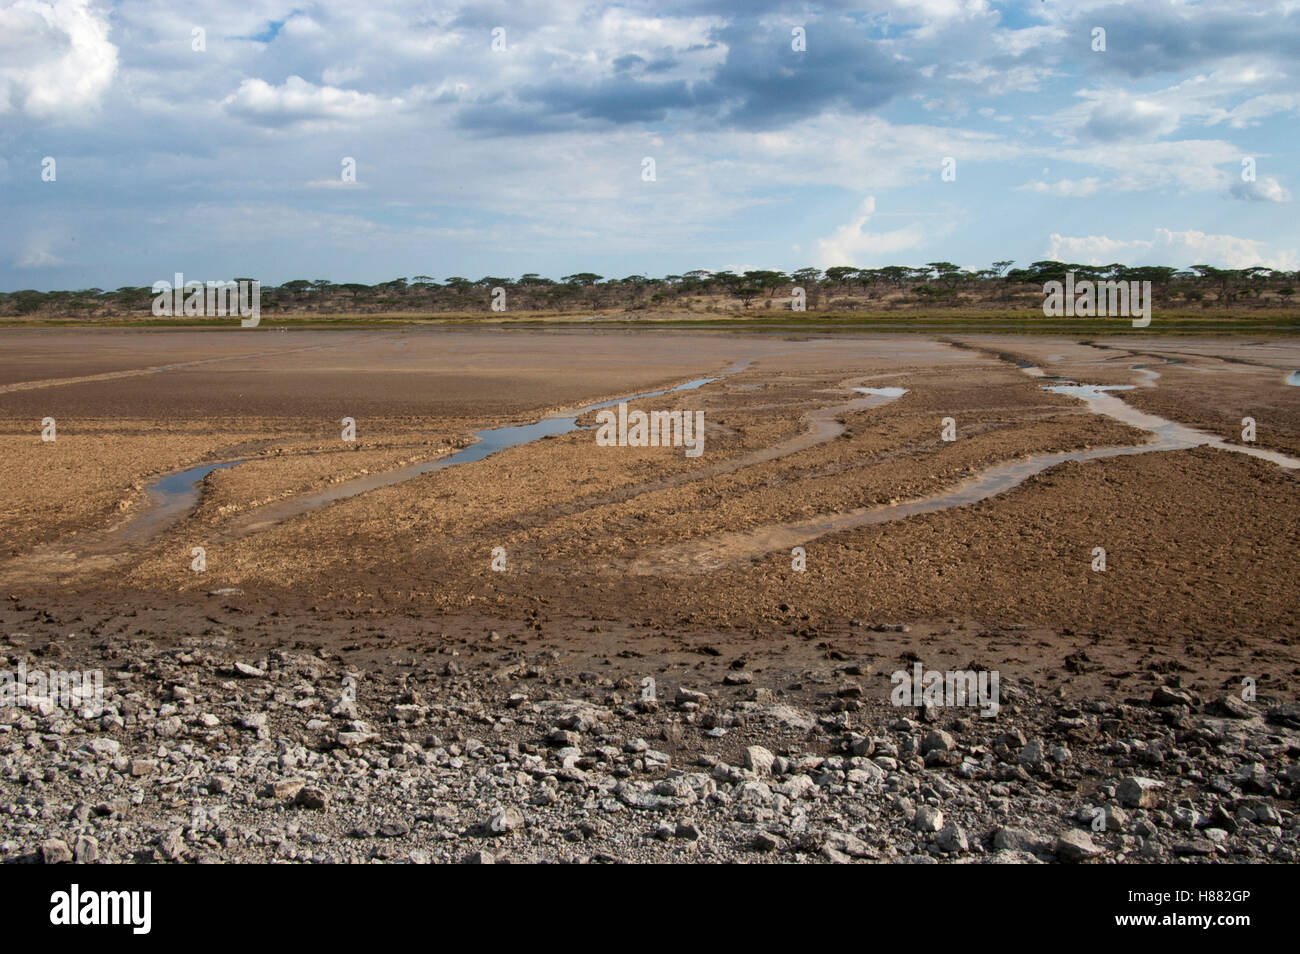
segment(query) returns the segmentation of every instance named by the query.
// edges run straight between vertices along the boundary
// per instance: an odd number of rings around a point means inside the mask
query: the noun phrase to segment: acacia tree
[[[954,263],[946,262],[932,262],[927,264],[927,268],[933,270],[937,281],[949,284],[955,284],[961,274],[961,268]]]
[[[789,278],[782,271],[764,270],[748,270],[742,276],[748,284],[767,288],[769,296],[775,294],[776,288],[789,282]]]
[[[562,277],[562,281],[568,284],[583,287],[589,287],[604,279],[603,276],[594,273],[586,272],[582,272],[571,275]]]

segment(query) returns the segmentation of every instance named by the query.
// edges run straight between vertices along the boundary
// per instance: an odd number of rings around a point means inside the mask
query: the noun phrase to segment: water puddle
[[[1263,459],[1288,469],[1300,468],[1300,460],[1281,453],[1248,446],[1229,443],[1214,435],[1140,410],[1105,392],[1116,390],[1132,390],[1132,386],[1098,386],[1078,385],[1071,388],[1060,386],[1044,386],[1045,390],[1066,393],[1086,401],[1092,411],[1154,434],[1158,439],[1157,444],[1163,442],[1171,446],[1161,447],[1154,444],[1142,445],[1146,450],[1180,449],[1204,446]]]
[[[1285,379],[1285,384],[1292,386],[1300,387],[1300,370],[1294,371],[1287,375]]]
[[[486,429],[475,434],[479,441],[446,458],[431,461],[386,474],[372,475],[344,483],[314,495],[265,506],[234,520],[228,527],[256,528],[327,503],[415,477],[422,473],[479,460],[504,449],[578,429],[577,421],[583,414],[629,401],[681,391],[689,391],[745,370],[755,357],[739,358],[715,377],[698,378],[670,388],[646,392],[584,406],[575,411],[551,415],[533,424]],[[163,476],[146,489],[151,506],[117,527],[82,536],[70,550],[66,541],[41,546],[25,557],[30,579],[45,578],[56,572],[71,572],[74,567],[84,570],[92,565],[107,569],[124,551],[125,543],[155,534],[193,510],[199,499],[202,481],[211,473],[247,462],[242,459],[205,464]],[[126,376],[190,366],[186,363],[110,374],[105,377]],[[298,351],[324,350],[332,344],[293,350]],[[46,386],[46,382],[30,382],[14,387]],[[9,573],[19,568],[12,560],[5,568]],[[219,536],[230,536],[228,528],[223,528]],[[52,383],[73,383],[73,379],[63,379]],[[240,355],[211,361],[233,360]],[[781,352],[756,357],[773,357]]]
[[[168,506],[192,493],[197,493],[198,485],[208,474],[218,470],[230,468],[244,461],[233,461],[223,463],[204,465],[169,475],[161,479],[149,488],[151,494],[157,494],[161,505]]]
[[[895,399],[909,392],[906,388],[894,387],[873,388],[869,387],[856,387],[852,389],[859,393],[892,399]]]
[[[1042,386],[1043,390],[1085,400],[1093,400],[1102,396],[1105,392],[1131,390],[1136,388],[1132,385],[1084,385],[1072,383],[1064,383],[1060,384]]]
[[[673,387],[643,392],[583,406],[573,411],[551,415],[531,424],[490,428],[476,432],[476,442],[446,457],[424,462],[389,472],[369,475],[335,485],[325,490],[268,505],[232,520],[228,528],[237,532],[257,529],[335,501],[405,481],[424,474],[480,460],[504,450],[581,429],[577,422],[585,414],[628,402],[680,392],[692,391],[746,370],[754,358],[744,357],[736,360],[715,376],[697,378]],[[244,463],[240,460],[205,465],[163,477],[146,490],[153,505],[138,517],[113,532],[114,536],[123,539],[137,538],[155,532],[193,508],[198,500],[201,482],[210,472]]]
[[[392,471],[369,475],[342,483],[315,493],[268,505],[232,521],[228,529],[233,532],[246,532],[260,529],[285,519],[325,505],[451,467],[481,460],[504,450],[581,429],[592,429],[577,424],[583,415],[622,403],[698,389],[741,370],[748,362],[738,362],[714,377],[698,378],[670,388],[644,392],[583,406],[573,411],[552,415],[534,423],[485,429],[476,433],[477,442],[446,457],[423,462]]]
[[[1138,384],[1143,387],[1156,387],[1155,382],[1162,376],[1158,372],[1151,370],[1145,365],[1136,365],[1129,369],[1141,375],[1142,379]]]
[[[476,432],[477,442],[445,458],[415,465],[392,473],[405,475],[401,479],[480,460],[503,450],[581,429],[577,422],[582,415],[628,402],[677,392],[695,390],[720,378],[699,378],[669,389],[647,392],[584,406],[568,415],[548,417],[531,424],[499,427]]]
[[[151,506],[138,517],[121,528],[120,535],[128,539],[147,535],[191,510],[197,504],[201,491],[202,481],[212,472],[233,467],[244,462],[243,460],[230,461],[203,465],[167,475],[148,487],[147,492]]]

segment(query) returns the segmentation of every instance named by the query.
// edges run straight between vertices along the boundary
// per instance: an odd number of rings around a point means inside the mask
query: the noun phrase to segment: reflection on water
[[[152,506],[122,529],[122,535],[129,538],[148,533],[191,509],[199,499],[201,482],[210,473],[242,464],[243,459],[199,466],[162,477],[146,489]]]
[[[1103,392],[1133,390],[1135,386],[1131,385],[1115,385],[1109,386],[1071,384],[1045,385],[1043,389],[1051,392],[1086,400],[1092,400],[1101,396]]]
[[[587,413],[615,406],[621,403],[684,391],[694,390],[720,379],[716,378],[698,378],[672,388],[642,393],[584,406],[567,415],[547,417],[536,423],[487,429],[476,433],[477,442],[445,458],[426,462],[381,476],[385,477],[398,476],[399,480],[483,459],[499,451],[529,443],[550,436],[560,435],[579,429],[578,418]]]
[[[1130,368],[1142,376],[1143,380],[1139,383],[1144,387],[1156,387],[1155,382],[1162,376],[1157,372],[1150,369],[1145,365],[1135,365]]]
[[[203,465],[163,477],[148,489],[151,494],[155,493],[170,499],[182,494],[197,493],[199,483],[211,472],[235,466],[244,461],[232,461],[223,463]]]

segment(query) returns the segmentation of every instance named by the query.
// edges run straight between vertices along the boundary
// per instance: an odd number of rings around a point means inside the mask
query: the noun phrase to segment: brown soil
[[[1131,405],[1239,442],[1242,416],[1257,419],[1257,446],[1300,454],[1300,390],[1281,383],[1287,369],[1300,368],[1300,343],[1158,339],[1084,343],[1063,339],[962,337],[960,345],[910,336],[789,340],[767,335],[421,329],[386,332],[298,331],[248,340],[237,332],[4,332],[0,383],[25,386],[0,393],[0,524],[6,541],[0,579],[22,604],[73,622],[149,605],[186,633],[203,632],[204,618],[236,619],[249,641],[321,640],[395,658],[445,631],[470,641],[505,626],[515,640],[628,668],[723,665],[740,655],[791,668],[833,654],[979,663],[1112,692],[1170,666],[1209,689],[1249,674],[1292,685],[1300,662],[1300,583],[1292,569],[1300,552],[1297,471],[1208,447],[1062,465],[984,503],[821,537],[807,543],[807,572],[794,572],[788,550],[704,574],[632,573],[644,554],[733,532],[941,493],[995,463],[1036,454],[1145,443],[1148,434],[1091,413],[1082,402],[1048,393],[998,353],[1034,361],[1048,373],[1097,384],[1139,384],[1138,364],[1161,374],[1155,385],[1122,393]],[[704,388],[645,400],[638,408],[705,410],[706,453],[690,460],[677,448],[598,448],[590,431],[575,431],[357,496],[250,531],[261,506],[446,454],[485,427],[527,423],[554,411],[715,374],[744,359],[748,367]],[[136,539],[123,531],[149,505],[143,489],[160,475],[199,463],[249,458],[249,463],[209,475],[195,511],[157,534]],[[884,405],[825,413],[858,397],[853,386],[903,386],[909,393]],[[874,633],[854,622],[912,622],[909,634]],[[207,548],[207,572],[190,571],[191,547]],[[356,418],[358,442],[342,443],[339,420]],[[58,441],[40,441],[40,420],[58,419]],[[508,571],[492,572],[493,548],[505,548]],[[1106,548],[1107,571],[1091,570],[1094,547]],[[944,417],[955,419],[958,440],[941,440]],[[243,590],[237,599],[203,596],[226,586]],[[820,420],[836,427],[808,438]]]

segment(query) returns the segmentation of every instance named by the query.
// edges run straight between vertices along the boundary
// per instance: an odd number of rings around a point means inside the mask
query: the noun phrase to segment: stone
[[[282,779],[271,783],[268,787],[268,794],[273,798],[280,800],[292,800],[302,791],[305,785],[305,781],[301,779]]]
[[[1152,692],[1151,705],[1158,707],[1169,707],[1181,705],[1192,709],[1196,707],[1193,695],[1189,691],[1167,686],[1159,686]]]
[[[753,850],[761,852],[767,852],[776,850],[781,847],[783,843],[781,839],[767,832],[758,832],[754,837],[751,843]]]
[[[1251,706],[1237,696],[1228,693],[1217,700],[1214,707],[1218,714],[1225,717],[1239,719],[1252,719],[1257,715]]]
[[[996,849],[1017,852],[1026,852],[1035,854],[1043,851],[1046,845],[1046,839],[1039,834],[1027,829],[1015,827],[1003,827],[996,831],[993,838],[993,845]]]
[[[1102,817],[1102,831],[1110,831],[1119,832],[1125,830],[1129,823],[1129,816],[1123,809],[1116,806],[1108,805],[1100,809]]]
[[[675,700],[676,705],[681,706],[692,704],[698,706],[706,705],[709,701],[709,697],[706,693],[694,690],[684,687],[679,687],[676,693]]]
[[[316,788],[304,788],[297,793],[293,802],[297,805],[312,810],[324,811],[328,809],[329,799],[327,794]]]
[[[744,766],[760,776],[770,775],[775,757],[773,753],[763,746],[753,745],[746,748],[744,752]]]
[[[936,843],[941,850],[952,853],[963,853],[969,851],[969,842],[963,829],[954,823],[950,822],[941,829],[936,838]]]
[[[1025,851],[1003,849],[995,852],[987,859],[986,863],[995,864],[1042,864],[1043,862],[1033,854]]]
[[[783,704],[778,704],[766,708],[766,715],[774,721],[789,728],[804,731],[811,731],[816,725],[816,719],[808,712]]]
[[[379,837],[386,838],[396,838],[403,837],[410,833],[410,826],[401,820],[395,819],[391,819],[385,821],[380,824],[376,832]]]
[[[487,824],[487,828],[490,833],[496,835],[507,834],[523,827],[524,823],[524,816],[518,808],[511,806],[494,812]]]
[[[94,837],[82,835],[75,840],[74,855],[77,864],[91,864],[97,862],[99,858],[99,843]]]
[[[1096,845],[1088,832],[1078,829],[1072,829],[1058,836],[1054,851],[1057,857],[1064,861],[1075,862],[1085,861],[1102,855],[1105,851]]]
[[[1121,779],[1116,790],[1116,796],[1122,805],[1129,808],[1153,808],[1159,804],[1161,790],[1165,787],[1163,782],[1150,778],[1138,776],[1129,776]]]
[[[939,832],[944,826],[944,817],[941,811],[929,805],[921,805],[916,810],[912,820],[912,827],[916,830],[922,832]]]
[[[675,838],[691,841],[698,841],[701,837],[701,832],[695,822],[688,820],[678,822],[674,834]]]
[[[1039,739],[1032,739],[1022,749],[1019,755],[1019,761],[1021,765],[1028,767],[1036,767],[1042,763],[1044,756],[1044,747],[1043,742]]]
[[[74,855],[67,843],[63,839],[52,838],[43,842],[40,847],[40,854],[43,864],[50,864],[67,863],[73,861]]]
[[[177,862],[185,860],[185,845],[179,830],[174,829],[159,836],[157,843],[156,855],[165,861]]]
[[[825,847],[853,858],[874,858],[875,854],[868,845],[851,833],[831,831],[827,832],[824,843]]]
[[[118,756],[121,747],[119,742],[113,739],[101,737],[97,737],[86,743],[86,747],[97,756],[107,758],[114,758]]]
[[[863,757],[869,757],[873,755],[876,749],[875,740],[868,736],[853,739],[850,750],[854,756]]]
[[[928,732],[922,739],[920,751],[923,755],[935,750],[941,750],[945,752],[952,752],[956,747],[956,742],[952,735],[945,731],[936,729]]]

